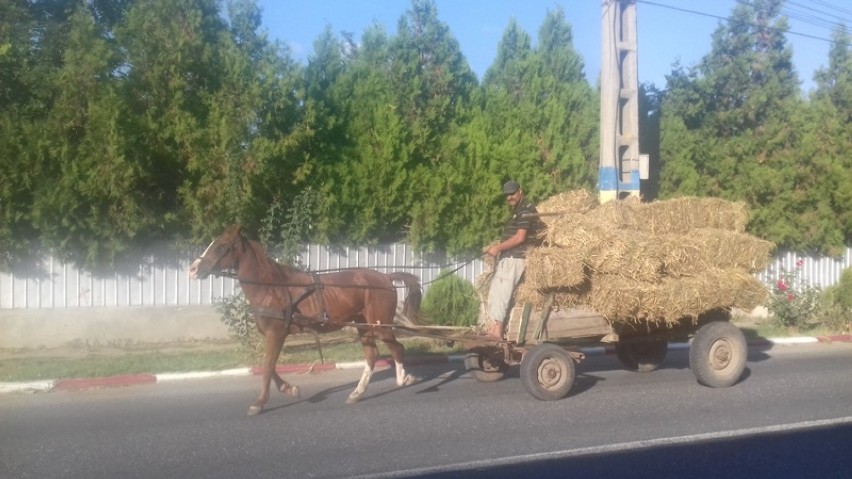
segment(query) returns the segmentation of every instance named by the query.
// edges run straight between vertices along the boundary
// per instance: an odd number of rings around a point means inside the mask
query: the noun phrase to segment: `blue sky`
[[[561,5],[573,30],[574,46],[584,58],[586,75],[592,84],[596,84],[600,65],[601,0],[436,0],[439,18],[449,26],[451,34],[457,39],[471,67],[480,79],[494,59],[499,41],[510,19],[514,17],[534,41],[547,12]],[[721,20],[717,17],[729,17],[737,0],[653,0],[653,4],[639,1],[637,10],[640,82],[653,82],[659,88],[665,87],[665,75],[671,72],[673,64],[679,60],[684,67],[694,65],[710,50],[711,36]],[[358,40],[366,28],[374,23],[382,24],[389,34],[394,34],[399,19],[410,6],[410,0],[259,0],[263,17],[263,27],[271,37],[289,45],[295,58],[305,63],[312,52],[314,42],[328,24],[337,33],[344,31],[352,32]],[[829,42],[789,33],[787,39],[793,48],[795,65],[805,93],[813,86],[812,78],[815,70],[828,64]],[[831,29],[791,19],[790,31],[825,39],[831,38]],[[826,11],[825,2],[798,0],[794,4],[804,6],[804,13],[811,13],[806,6]],[[683,12],[654,4],[667,5],[704,14]],[[828,4],[841,7],[846,0],[827,0]]]

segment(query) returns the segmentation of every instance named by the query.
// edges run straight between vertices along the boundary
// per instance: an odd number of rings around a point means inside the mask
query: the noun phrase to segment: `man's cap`
[[[520,189],[520,185],[515,181],[511,180],[506,182],[503,186],[503,195],[509,195],[513,194]]]

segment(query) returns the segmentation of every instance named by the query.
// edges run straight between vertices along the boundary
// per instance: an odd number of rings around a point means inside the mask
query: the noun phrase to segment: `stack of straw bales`
[[[562,308],[579,307],[591,308],[613,322],[655,322],[674,323],[719,308],[752,309],[766,301],[767,289],[752,274],[765,268],[769,263],[774,244],[744,233],[748,214],[745,204],[714,198],[682,198],[644,203],[629,200],[608,202],[601,205],[595,196],[583,189],[553,196],[537,206],[546,227],[541,236],[542,245],[528,251],[525,279],[516,292],[516,304],[531,303],[535,307],[542,308],[547,294],[554,293],[557,305]]]

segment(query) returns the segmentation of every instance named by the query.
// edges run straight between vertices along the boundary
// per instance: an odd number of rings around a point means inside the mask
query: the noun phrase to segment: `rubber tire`
[[[737,327],[726,321],[713,321],[702,326],[697,332],[693,339],[689,354],[690,368],[700,384],[715,388],[722,388],[734,385],[740,378],[745,368],[747,356],[747,345],[744,335]]]
[[[624,367],[629,371],[646,373],[654,371],[660,368],[666,356],[668,348],[668,340],[652,340],[637,342],[620,342],[615,344],[615,349],[617,357]]]
[[[504,376],[508,369],[508,365],[502,361],[492,361],[489,357],[494,355],[489,355],[483,352],[476,351],[472,351],[465,356],[464,363],[466,370],[478,381],[484,383],[489,383],[501,380]]]
[[[549,401],[561,399],[567,396],[575,380],[576,372],[574,361],[564,349],[556,345],[545,343],[534,347],[525,353],[521,361],[520,374],[521,381],[528,393],[537,399],[544,401]]]

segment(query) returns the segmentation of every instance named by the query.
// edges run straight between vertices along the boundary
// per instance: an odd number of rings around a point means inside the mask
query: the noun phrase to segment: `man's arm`
[[[497,257],[501,252],[506,251],[522,244],[526,241],[527,235],[527,229],[518,229],[514,235],[507,239],[495,245],[488,247],[484,250],[485,253],[492,256]]]

